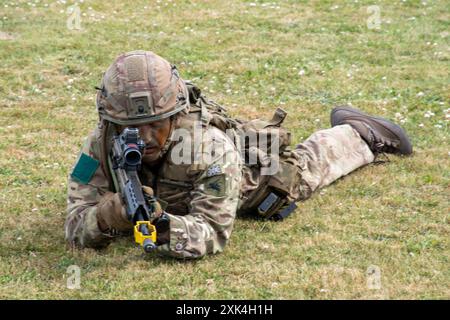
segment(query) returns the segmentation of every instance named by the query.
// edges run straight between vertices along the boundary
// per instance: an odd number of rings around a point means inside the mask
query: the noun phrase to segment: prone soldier
[[[96,102],[99,119],[98,125],[86,141],[68,180],[68,201],[65,234],[69,244],[80,247],[104,248],[116,237],[131,234],[136,220],[130,213],[119,182],[111,154],[115,137],[127,130],[134,130],[143,142],[137,176],[146,199],[153,199],[151,215],[147,217],[156,230],[156,252],[176,258],[198,258],[223,251],[230,238],[237,213],[256,214],[265,218],[282,219],[295,211],[296,202],[308,199],[312,193],[360,167],[372,163],[379,153],[412,154],[412,146],[404,130],[396,124],[384,118],[368,115],[359,110],[344,106],[334,108],[331,114],[331,128],[316,132],[293,149],[290,148],[290,133],[281,125],[287,114],[279,108],[270,121],[259,120],[245,121],[230,118],[222,107],[204,96],[198,87],[181,78],[176,68],[163,58],[150,51],[133,51],[121,55],[107,68],[98,91]],[[257,134],[256,143],[252,145],[242,138]]]

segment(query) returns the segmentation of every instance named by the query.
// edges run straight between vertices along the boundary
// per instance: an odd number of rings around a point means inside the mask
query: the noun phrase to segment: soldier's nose
[[[144,126],[139,128],[139,131],[141,139],[143,140],[146,145],[147,145],[151,144],[153,139],[151,134],[151,130],[149,130]]]

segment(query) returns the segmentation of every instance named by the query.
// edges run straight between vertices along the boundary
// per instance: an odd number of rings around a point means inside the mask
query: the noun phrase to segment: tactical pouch
[[[267,219],[280,220],[285,218],[297,208],[295,201],[297,198],[297,187],[300,181],[300,173],[297,167],[289,163],[280,160],[279,165],[279,169],[277,173],[273,175],[263,176],[258,188],[250,192],[240,209],[240,212],[259,216]]]
[[[253,215],[269,219],[278,220],[285,218],[296,209],[295,200],[299,199],[299,187],[301,178],[299,168],[288,161],[290,152],[288,150],[291,140],[291,133],[281,126],[288,113],[278,107],[270,121],[258,119],[244,121],[229,117],[225,108],[202,95],[201,90],[189,81],[185,81],[188,89],[191,108],[190,112],[201,112],[201,118],[207,123],[229,134],[228,129],[233,129],[234,135],[233,139],[236,146],[242,150],[246,167],[258,170],[261,175],[262,169],[269,166],[271,161],[278,161],[278,171],[271,175],[262,175],[257,188],[242,195],[242,204],[238,212]],[[248,137],[257,137],[257,143],[250,143]],[[266,145],[262,146],[260,137],[266,137],[265,141]],[[257,160],[257,163],[252,163],[249,159]],[[276,144],[277,150],[274,150],[274,144]]]

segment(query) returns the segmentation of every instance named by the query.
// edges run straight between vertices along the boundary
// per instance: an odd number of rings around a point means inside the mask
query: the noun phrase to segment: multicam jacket
[[[158,168],[149,168],[144,164],[140,172],[141,184],[153,187],[157,197],[167,203],[166,211],[170,221],[170,243],[157,247],[160,253],[178,258],[198,258],[207,254],[221,252],[230,238],[237,210],[241,180],[242,160],[236,146],[224,132],[212,126],[200,128],[203,135],[202,143],[197,146],[196,154],[208,152],[208,156],[204,156],[190,164],[178,164],[173,161],[178,151],[177,146],[180,142],[173,142],[164,156],[164,160]],[[107,246],[115,236],[101,232],[97,223],[97,206],[105,192],[114,190],[103,169],[100,145],[100,128],[96,129],[86,140],[81,152],[99,162],[99,165],[88,183],[84,184],[69,176],[67,217],[65,225],[66,240],[73,245],[98,248]]]

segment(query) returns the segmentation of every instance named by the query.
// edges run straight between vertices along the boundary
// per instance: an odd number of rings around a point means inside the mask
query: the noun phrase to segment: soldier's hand
[[[157,245],[161,245],[169,242],[170,239],[169,222],[167,219],[158,219],[165,213],[161,206],[159,202],[155,200],[149,203],[150,208],[154,213],[154,217],[151,222],[154,223],[157,231]],[[144,193],[149,197],[154,197],[154,192],[152,188],[147,186],[142,187]]]
[[[155,200],[148,203],[148,204],[150,208],[149,208],[153,213],[153,219],[156,219],[160,217],[163,213],[164,212],[159,202]],[[152,188],[148,186],[143,186],[142,188],[144,193],[150,198],[154,197],[154,192]]]
[[[132,230],[133,226],[132,222],[128,220],[122,198],[119,193],[107,192],[102,198],[98,205],[97,216],[98,226],[102,232],[106,232],[114,229],[118,231],[127,231]]]

